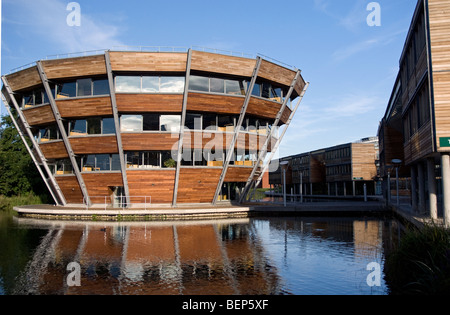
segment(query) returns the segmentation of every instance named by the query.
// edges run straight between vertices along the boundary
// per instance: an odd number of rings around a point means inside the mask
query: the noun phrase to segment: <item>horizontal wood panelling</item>
[[[130,194],[133,198],[133,202],[145,202],[144,196],[150,196],[152,204],[167,203],[172,203],[173,197],[173,192],[175,180],[175,170],[160,170],[142,171],[127,171],[127,177]],[[137,196],[141,196],[143,198],[137,198]]]
[[[125,151],[170,151],[174,148],[176,151],[179,137],[178,134],[164,133],[122,133],[122,137],[123,147]],[[190,148],[210,150],[215,150],[220,149],[224,150],[228,149],[233,137],[233,133],[211,132],[185,132],[183,143],[183,148]],[[235,148],[243,148],[253,150],[257,150],[262,149],[267,136],[259,136],[256,134],[240,133],[235,145]],[[269,152],[271,146],[269,144]],[[275,138],[272,143],[275,143]]]
[[[75,154],[105,154],[109,153],[111,154],[118,153],[118,149],[116,135],[112,136],[101,136],[71,137],[69,138],[73,150]]]
[[[43,105],[45,106],[41,106],[24,110],[23,109],[23,113],[27,121],[30,126],[36,126],[53,123],[56,123],[53,112],[50,105]]]
[[[153,72],[186,72],[187,53],[143,52],[110,52],[111,66],[113,71],[138,71],[142,72],[146,71]]]
[[[124,113],[141,113],[152,112],[173,113],[171,112],[181,113],[182,109],[183,95],[181,94],[120,94],[119,92],[116,96],[117,107],[119,112]]]
[[[428,10],[429,16],[431,50],[433,69],[433,71],[446,71],[450,70],[450,55],[448,52],[450,45],[450,4],[448,1],[434,0],[429,0]]]
[[[256,65],[256,60],[246,58],[229,56],[197,51],[192,52],[191,66],[191,70],[196,70],[231,75],[235,75],[249,77],[253,76],[253,71]]]
[[[212,202],[222,169],[222,168],[215,169],[197,168],[181,168],[180,171],[178,194],[177,203],[210,203]]]
[[[427,125],[422,126],[416,134],[414,134],[408,142],[404,144],[405,162],[407,165],[415,161],[424,157],[432,152],[432,145],[431,128],[430,123],[425,124]]]
[[[175,144],[177,149],[177,143],[179,139],[178,135],[173,139],[171,133],[132,133],[122,133],[122,139],[123,147],[124,151],[165,151],[171,151]]]
[[[300,95],[302,92],[306,83],[301,75],[300,74],[300,78],[297,81],[295,87],[296,88],[294,88],[298,95]]]
[[[47,75],[48,79],[65,78],[70,78],[84,76],[102,75],[107,73],[105,59],[104,55],[99,55],[95,56],[92,56],[52,60],[46,60],[42,61],[43,68]]]
[[[111,103],[111,99],[108,95],[108,97],[82,98],[83,99],[56,100],[57,105],[61,115],[64,118],[77,118],[93,116],[111,116],[113,115]]]
[[[375,162],[375,158],[376,152],[374,144],[354,143],[353,142],[351,151],[352,155],[352,178],[363,178],[363,180],[373,180],[377,173]]]
[[[290,86],[296,74],[296,72],[275,64],[265,60],[262,60],[260,69],[258,73],[258,77],[261,77],[266,79],[286,86]]]
[[[75,175],[67,175],[63,176],[56,176],[56,180],[68,204],[69,203],[78,204],[82,204],[83,202],[83,195],[81,190],[77,179]]]
[[[210,112],[221,114],[234,114],[238,115],[241,111],[244,101],[244,97],[240,97],[223,95],[217,95],[197,93],[189,93],[188,96],[187,107],[187,111],[191,111]]]
[[[8,83],[13,91],[17,91],[28,88],[34,87],[43,84],[40,78],[39,73],[36,66],[17,72],[5,76],[8,82]]]
[[[121,173],[83,173],[83,179],[85,183],[86,187],[92,203],[105,204],[105,197],[108,205],[112,203],[112,199],[113,191],[108,187],[119,187],[123,186],[123,181]]]
[[[246,182],[251,174],[253,168],[251,167],[236,167],[230,166],[227,171],[224,182]]]
[[[281,108],[281,104],[271,101],[270,101],[255,97],[251,97],[246,113],[252,115],[265,118],[275,119],[277,115]],[[282,121],[283,123],[286,121]]]
[[[39,146],[46,159],[60,159],[67,158],[69,157],[65,146],[63,141],[62,140],[60,141],[47,143],[45,142],[40,143]]]

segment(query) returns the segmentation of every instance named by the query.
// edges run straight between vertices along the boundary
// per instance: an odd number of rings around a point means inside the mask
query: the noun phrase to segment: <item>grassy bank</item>
[[[391,294],[422,294],[426,295],[445,294],[450,294],[450,230],[435,225],[431,225],[419,230],[409,230],[402,238],[399,247],[393,252],[386,257],[385,270],[386,281],[391,289]]]
[[[38,196],[31,193],[27,194],[18,196],[14,196],[8,197],[0,195],[0,211],[11,212],[13,212],[13,208],[14,206],[39,204],[48,203],[48,197],[45,195]]]

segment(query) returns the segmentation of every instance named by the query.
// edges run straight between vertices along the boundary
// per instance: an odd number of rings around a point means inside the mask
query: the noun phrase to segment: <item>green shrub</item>
[[[431,225],[419,230],[410,230],[402,237],[398,248],[386,257],[385,270],[385,278],[392,294],[426,294],[430,295],[439,294],[450,294],[450,230],[435,225]]]

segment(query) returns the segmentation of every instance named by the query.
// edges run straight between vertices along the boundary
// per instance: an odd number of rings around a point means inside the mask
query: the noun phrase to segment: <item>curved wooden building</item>
[[[247,191],[251,184],[261,178],[266,154],[277,147],[281,138],[276,133],[277,127],[290,122],[308,86],[300,72],[258,57],[254,59],[190,50],[186,52],[138,52],[106,51],[102,54],[82,57],[38,61],[31,67],[2,77],[4,101],[23,139],[30,138],[32,145],[28,149],[57,205],[78,204],[108,204],[126,206],[145,203],[158,204],[209,203],[237,198],[237,192]]]

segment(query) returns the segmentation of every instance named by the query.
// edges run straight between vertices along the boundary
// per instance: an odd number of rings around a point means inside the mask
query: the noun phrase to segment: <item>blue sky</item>
[[[170,1],[154,0],[78,0],[81,10],[81,26],[70,26],[66,24],[68,0],[2,0],[1,74],[7,74],[12,69],[43,58],[49,55],[110,48],[121,45],[142,46],[178,46],[185,47],[198,46],[246,53],[254,55],[260,53],[301,69],[305,79],[311,83],[295,119],[285,135],[278,156],[291,155],[357,140],[364,137],[376,135],[379,122],[385,111],[398,69],[399,59],[416,4],[415,0],[379,0],[381,11],[381,26],[369,27],[367,21],[369,0],[281,0],[277,1],[229,0],[225,1],[209,0],[174,0]],[[2,103],[1,114],[7,114]]]

